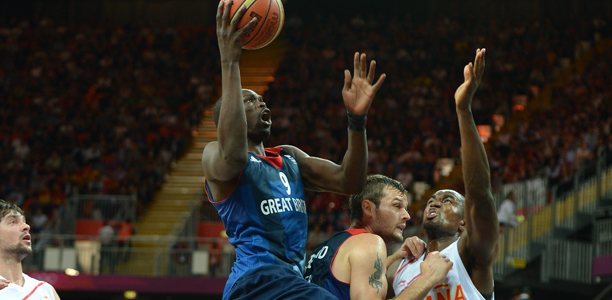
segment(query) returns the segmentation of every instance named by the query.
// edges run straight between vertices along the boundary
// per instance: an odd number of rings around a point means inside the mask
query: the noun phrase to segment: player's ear
[[[367,216],[372,216],[374,211],[375,207],[374,203],[367,199],[364,199],[361,204],[362,209],[364,217]]]
[[[458,230],[459,234],[463,233],[465,230],[465,220],[461,220],[459,224],[459,226]]]

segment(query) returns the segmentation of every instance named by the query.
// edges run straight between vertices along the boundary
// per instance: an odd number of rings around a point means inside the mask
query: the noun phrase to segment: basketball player
[[[471,101],[480,83],[485,65],[485,49],[477,49],[474,64],[470,63],[464,69],[464,82],[457,90],[455,94],[456,109],[458,117],[462,148],[461,155],[463,175],[466,192],[465,197],[453,190],[441,190],[434,193],[428,201],[424,213],[423,227],[428,237],[427,253],[423,256],[426,260],[432,251],[439,251],[454,263],[444,282],[429,291],[426,300],[447,299],[463,299],[467,300],[482,299],[494,299],[493,265],[498,251],[499,228],[496,211],[491,192],[490,171],[486,154],[471,112]],[[399,295],[413,283],[413,279],[418,277],[420,273],[419,269],[422,259],[403,259],[396,273],[393,283],[395,294]]]
[[[0,285],[0,299],[41,299],[58,300],[60,299],[54,288],[48,283],[34,279],[23,273],[21,261],[25,258],[32,252],[31,245],[31,237],[29,233],[30,226],[26,224],[24,215],[22,210],[14,204],[8,203],[0,199],[0,279],[4,283]]]
[[[382,175],[369,175],[362,193],[352,195],[349,201],[351,209],[351,228],[338,233],[314,249],[305,272],[305,278],[329,291],[341,300],[370,299],[386,299],[388,286],[386,275],[388,264],[400,257],[421,257],[425,246],[422,240],[415,237],[407,239],[399,250],[387,259],[386,245],[403,241],[402,233],[410,216],[406,210],[407,204],[406,191],[400,182]],[[396,299],[423,299],[428,291],[444,279],[452,264],[447,258],[434,251],[421,266],[423,275],[416,279],[410,290],[403,293]]]
[[[354,79],[349,71],[345,71],[345,82],[342,94],[349,118],[348,148],[341,165],[323,159],[312,157],[294,146],[287,145],[264,149],[263,142],[270,134],[271,114],[261,96],[252,91],[241,88],[239,65],[242,35],[253,25],[253,21],[241,29],[237,29],[237,24],[230,25],[229,14],[233,1],[228,2],[225,8],[221,0],[217,13],[217,32],[222,70],[222,97],[215,106],[213,115],[217,126],[218,142],[211,142],[205,147],[202,158],[203,169],[207,194],[221,217],[231,244],[235,246],[237,259],[225,287],[223,299],[336,299],[329,292],[303,279],[307,233],[307,217],[304,196],[304,188],[316,191],[328,191],[346,194],[357,193],[362,190],[366,178],[367,152],[365,126],[367,112],[377,91],[384,81],[384,73],[373,86],[375,63],[371,63],[368,74],[365,55],[354,54]],[[240,19],[245,11],[242,7],[235,16]]]

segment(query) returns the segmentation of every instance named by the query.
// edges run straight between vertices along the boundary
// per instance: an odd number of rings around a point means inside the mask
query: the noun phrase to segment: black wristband
[[[347,110],[347,114],[349,123],[349,129],[353,131],[364,132],[367,119],[367,113],[363,115],[359,115]]]

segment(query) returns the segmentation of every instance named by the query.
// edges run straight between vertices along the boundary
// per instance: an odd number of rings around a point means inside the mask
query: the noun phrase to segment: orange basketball
[[[237,11],[241,6],[246,6],[247,10],[238,24],[238,28],[242,28],[253,18],[257,18],[256,25],[244,34],[242,44],[242,48],[251,50],[255,49],[259,49],[266,46],[272,42],[280,33],[284,23],[284,11],[281,0],[235,0],[230,12],[230,17],[231,23],[237,22],[234,18]],[[222,0],[227,4],[228,0]]]

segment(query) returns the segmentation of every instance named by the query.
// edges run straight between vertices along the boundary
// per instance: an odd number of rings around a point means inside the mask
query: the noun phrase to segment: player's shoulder
[[[309,155],[304,152],[304,151],[297,147],[293,145],[279,145],[275,147],[284,150],[293,156],[297,158],[306,157]]]
[[[386,254],[386,246],[384,240],[378,235],[371,233],[362,233],[350,237],[345,243],[351,248],[351,252],[353,252],[359,255],[366,255],[376,253],[380,253],[383,249]]]
[[[207,143],[204,149],[204,153],[211,150],[216,150],[218,147],[218,141],[212,141]]]

